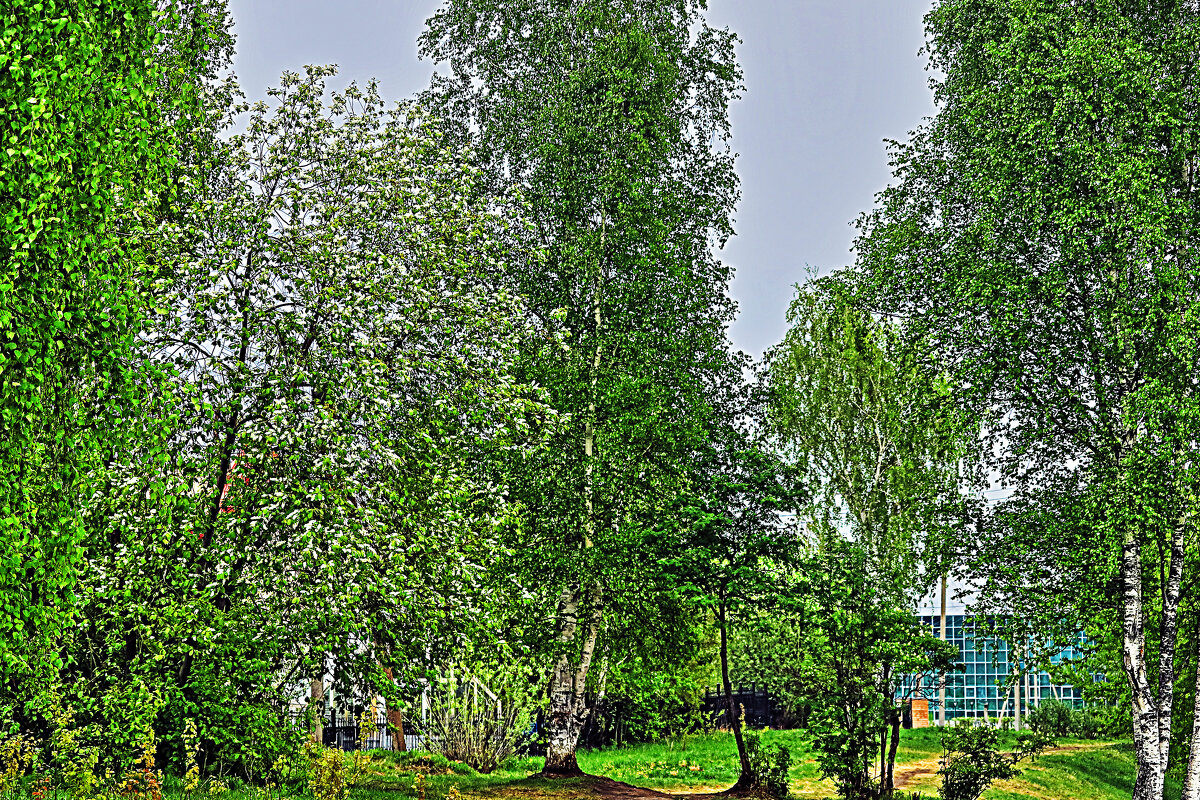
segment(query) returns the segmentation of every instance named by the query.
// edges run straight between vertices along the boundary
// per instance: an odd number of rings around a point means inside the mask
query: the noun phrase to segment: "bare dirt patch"
[[[674,790],[666,792],[635,786],[602,776],[584,776],[569,778],[550,778],[534,777],[484,790],[481,794],[500,800],[587,800],[711,800],[717,797],[730,797],[726,787],[691,787],[685,790]]]

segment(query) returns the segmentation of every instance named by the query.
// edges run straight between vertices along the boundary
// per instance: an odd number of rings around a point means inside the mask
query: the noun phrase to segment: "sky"
[[[746,94],[731,110],[742,195],[736,216],[737,235],[720,255],[737,270],[731,289],[740,313],[729,331],[734,345],[756,357],[783,337],[793,287],[814,268],[820,274],[852,262],[853,220],[873,206],[875,195],[890,181],[884,139],[902,140],[933,111],[924,59],[917,54],[923,43],[923,18],[932,0],[709,0],[709,22],[736,31],[743,41],[737,52],[745,73]],[[378,78],[383,96],[403,100],[425,87],[436,65],[417,59],[415,40],[440,0],[230,0],[238,40],[235,69],[248,99],[261,99],[283,70],[299,71],[305,64],[337,64],[340,74],[332,87]]]

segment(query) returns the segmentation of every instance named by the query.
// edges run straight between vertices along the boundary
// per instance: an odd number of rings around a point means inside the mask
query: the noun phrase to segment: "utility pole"
[[[947,577],[944,572],[941,578],[940,621],[940,637],[943,642],[947,641]],[[938,700],[939,705],[937,718],[939,726],[945,726],[946,722],[946,677],[943,673],[939,681]]]
[[[1014,728],[1017,732],[1021,730],[1021,707],[1022,685],[1025,677],[1022,664],[1022,659],[1023,651],[1019,650],[1012,650],[1014,658],[1014,668],[1016,672],[1016,679],[1014,683]]]

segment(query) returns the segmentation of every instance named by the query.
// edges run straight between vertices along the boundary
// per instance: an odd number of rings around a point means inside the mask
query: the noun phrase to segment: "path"
[[[895,788],[906,788],[917,782],[927,779],[935,779],[937,772],[940,767],[940,756],[922,760],[895,765]],[[1082,750],[1098,749],[1111,745],[1110,741],[1093,743],[1065,745],[1046,750],[1043,755]]]

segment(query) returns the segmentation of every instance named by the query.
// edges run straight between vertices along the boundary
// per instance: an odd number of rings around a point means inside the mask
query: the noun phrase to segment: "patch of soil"
[[[602,776],[585,775],[581,777],[557,778],[534,777],[490,789],[488,793],[493,796],[518,800],[546,800],[552,797],[556,800],[574,799],[591,800],[708,800],[719,796],[729,797],[728,791],[698,792],[691,790],[668,793],[632,785]]]

